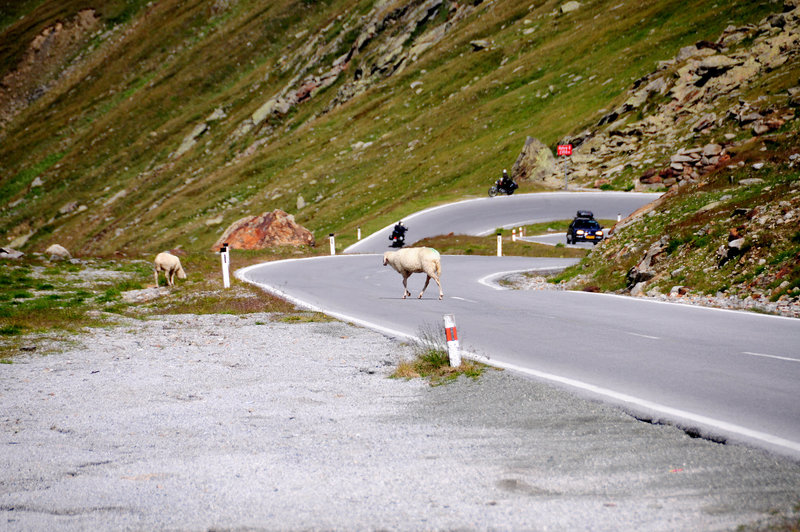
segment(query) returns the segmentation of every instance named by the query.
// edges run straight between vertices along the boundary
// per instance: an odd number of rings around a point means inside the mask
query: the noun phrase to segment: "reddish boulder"
[[[275,211],[241,219],[229,226],[214,245],[212,250],[219,250],[223,243],[227,243],[231,249],[262,249],[270,247],[287,245],[298,246],[306,245],[315,246],[315,240],[313,234],[308,230],[295,222],[294,217],[281,210],[276,209]]]

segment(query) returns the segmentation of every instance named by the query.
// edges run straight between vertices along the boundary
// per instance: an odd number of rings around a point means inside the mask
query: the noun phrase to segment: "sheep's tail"
[[[437,277],[441,275],[441,264],[440,255],[438,251],[432,248],[429,248],[435,253],[434,266]]]

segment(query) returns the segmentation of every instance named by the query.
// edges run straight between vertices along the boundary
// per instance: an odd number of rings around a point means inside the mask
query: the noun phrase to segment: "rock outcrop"
[[[416,5],[412,3],[401,3],[389,10],[384,2],[377,3],[367,15],[347,18],[343,24],[345,29],[338,38],[326,43],[323,36],[326,28],[316,35],[297,35],[301,41],[282,59],[281,66],[284,72],[291,71],[296,74],[280,91],[272,95],[238,126],[234,136],[242,136],[257,128],[263,128],[271,116],[281,117],[336,83],[344,72],[350,72],[350,79],[345,79],[324,112],[328,112],[361,94],[378,82],[401,71],[409,64],[417,60],[422,53],[443,39],[452,26],[472,12],[481,1],[477,0],[469,4],[451,3],[445,21],[436,25],[440,11],[447,8],[443,0],[426,0]],[[345,34],[357,32],[357,36],[346,52],[324,65],[324,60],[341,48]]]
[[[31,103],[42,97],[63,72],[67,61],[80,47],[100,24],[100,19],[92,8],[80,11],[71,21],[59,22],[43,30],[30,44],[23,58],[16,68],[0,79],[0,128],[10,121],[14,116]]]
[[[281,210],[277,210],[255,216],[242,218],[228,227],[211,249],[216,252],[226,242],[231,249],[263,249],[276,246],[300,246],[304,245],[315,246],[315,240],[313,234],[307,229],[296,223],[293,216]]]
[[[701,41],[681,49],[673,59],[661,62],[655,71],[635,82],[624,103],[604,114],[594,128],[559,141],[574,144],[570,178],[598,188],[620,175],[630,175],[632,170],[635,189],[667,188],[697,181],[705,174],[728,163],[728,151],[739,137],[729,131],[739,128],[757,136],[772,132],[796,117],[791,107],[800,105],[800,87],[790,88],[780,104],[762,100],[748,102],[742,96],[749,86],[790,61],[796,61],[800,48],[800,10],[792,3],[787,3],[783,12],[766,18],[759,25],[728,26],[715,42]],[[714,142],[692,145],[692,139],[699,136],[715,138]]]
[[[528,181],[545,185],[546,186],[557,187],[561,184],[557,177],[557,167],[555,158],[550,150],[547,146],[537,139],[532,137],[527,137],[524,147],[512,167],[511,176],[515,181]]]

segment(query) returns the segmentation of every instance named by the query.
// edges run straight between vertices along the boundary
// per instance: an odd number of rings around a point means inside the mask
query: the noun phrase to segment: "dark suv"
[[[576,216],[570,224],[567,231],[566,240],[567,244],[573,244],[580,241],[584,241],[591,242],[595,245],[604,239],[604,234],[603,229],[595,219],[591,211],[578,211]]]

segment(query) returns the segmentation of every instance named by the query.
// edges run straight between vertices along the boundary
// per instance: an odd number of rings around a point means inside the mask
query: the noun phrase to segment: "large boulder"
[[[61,260],[70,259],[71,255],[67,249],[62,246],[58,244],[53,244],[46,249],[45,254],[50,256],[50,260]]]
[[[229,226],[211,249],[216,251],[226,242],[231,249],[262,249],[271,247],[288,245],[295,246],[307,245],[314,246],[315,242],[313,234],[308,230],[295,222],[294,217],[281,210],[277,210],[255,216],[242,218]]]
[[[556,160],[551,151],[547,146],[537,139],[532,137],[527,137],[525,144],[517,159],[512,167],[511,176],[515,181],[525,180],[557,188],[564,184],[560,181],[557,175],[557,171]]]

